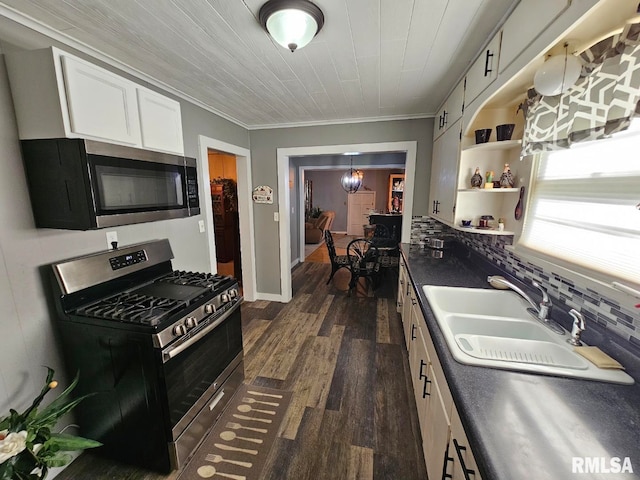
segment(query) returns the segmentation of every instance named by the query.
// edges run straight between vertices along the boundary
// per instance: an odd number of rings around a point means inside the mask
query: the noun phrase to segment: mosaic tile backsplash
[[[424,235],[453,234],[464,244],[481,254],[494,263],[517,278],[529,281],[535,280],[546,286],[551,296],[559,299],[571,308],[578,310],[582,313],[587,321],[596,322],[640,347],[640,319],[637,312],[629,310],[617,302],[575,282],[553,272],[546,271],[534,264],[523,260],[511,252],[505,250],[505,245],[511,245],[513,237],[509,236],[495,236],[473,234],[452,229],[429,217],[412,217],[411,242],[417,244]]]

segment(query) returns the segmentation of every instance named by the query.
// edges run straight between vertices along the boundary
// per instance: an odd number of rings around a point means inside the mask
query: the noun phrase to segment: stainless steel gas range
[[[69,374],[81,373],[76,394],[94,394],[79,404],[76,411],[83,435],[103,442],[102,452],[112,457],[163,472],[180,467],[204,437],[244,378],[240,306],[242,300],[235,279],[219,275],[174,271],[171,266],[172,252],[168,240],[158,240],[76,258],[54,264],[52,269],[60,335]]]

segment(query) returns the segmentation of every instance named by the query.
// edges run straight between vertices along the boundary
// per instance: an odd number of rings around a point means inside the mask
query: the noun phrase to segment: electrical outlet
[[[204,233],[205,231],[205,224],[204,220],[200,220],[198,223],[200,233]]]
[[[107,246],[108,250],[113,248],[112,242],[118,242],[118,238],[117,231],[108,231],[106,234]]]

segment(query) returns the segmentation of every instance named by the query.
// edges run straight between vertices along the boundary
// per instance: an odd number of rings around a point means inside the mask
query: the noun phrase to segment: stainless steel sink
[[[510,291],[455,287],[423,286],[423,290],[454,358],[461,363],[512,370],[588,379],[625,384],[634,384],[634,379],[621,370],[600,369],[575,352],[573,347],[567,343],[568,333],[557,334],[526,311],[529,304],[518,295]]]

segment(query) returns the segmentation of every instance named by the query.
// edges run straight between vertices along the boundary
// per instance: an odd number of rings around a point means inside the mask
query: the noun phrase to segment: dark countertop
[[[444,259],[432,258],[431,250],[403,243],[401,248],[410,278],[417,292],[420,305],[455,403],[483,480],[517,480],[521,479],[558,480],[572,478],[572,457],[604,457],[608,468],[612,457],[629,457],[634,473],[577,473],[575,479],[640,479],[640,359],[629,343],[595,325],[588,325],[582,337],[587,344],[596,345],[624,365],[627,373],[637,381],[632,386],[509,371],[461,364],[454,360],[448,349],[446,342],[420,286],[425,284],[469,287],[490,288],[486,280],[488,274],[499,274],[518,282],[476,253],[459,246],[445,253]],[[561,303],[554,298],[553,317],[567,328],[571,322]],[[539,298],[527,287],[534,299]]]

